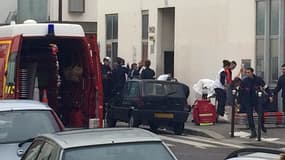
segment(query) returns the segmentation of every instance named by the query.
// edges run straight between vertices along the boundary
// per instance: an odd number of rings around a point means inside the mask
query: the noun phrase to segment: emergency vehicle
[[[86,36],[81,26],[73,24],[39,23],[32,20],[28,20],[21,24],[12,24],[4,26],[0,26],[0,99],[35,99],[46,103],[56,111],[66,125],[72,127],[87,127],[90,119],[99,118],[99,126],[102,127],[103,109],[103,96],[101,74],[101,67],[98,49],[96,40],[96,36]]]

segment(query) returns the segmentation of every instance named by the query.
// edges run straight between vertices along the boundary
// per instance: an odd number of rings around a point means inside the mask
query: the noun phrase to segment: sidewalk
[[[235,137],[231,137],[230,135],[231,129],[231,123],[229,122],[223,122],[217,123],[213,125],[203,126],[199,126],[194,123],[192,123],[192,113],[190,113],[188,120],[185,124],[185,132],[195,135],[196,135],[213,138],[218,140],[219,139],[224,139],[241,141],[241,143],[246,143],[259,142],[255,139],[249,139],[250,131],[251,130],[247,129],[245,125],[236,125],[234,135],[235,133]],[[280,127],[273,125],[264,125],[267,129],[267,133],[262,133],[262,139],[261,141],[269,143],[279,144],[285,147],[285,127]]]

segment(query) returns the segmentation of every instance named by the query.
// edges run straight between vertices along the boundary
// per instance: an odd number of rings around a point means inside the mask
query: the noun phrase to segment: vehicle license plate
[[[170,119],[174,118],[174,115],[171,113],[155,113],[154,116],[156,118],[165,118]]]

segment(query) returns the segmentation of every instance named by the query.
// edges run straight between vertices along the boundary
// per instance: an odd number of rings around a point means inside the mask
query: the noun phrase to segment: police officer
[[[279,77],[276,88],[274,90],[274,92],[273,92],[275,96],[277,96],[279,91],[282,89],[282,98],[283,112],[285,112],[285,65],[284,63],[281,67],[282,73],[283,74]],[[270,99],[271,103],[273,101],[272,96]]]
[[[154,79],[155,74],[154,70],[150,68],[151,62],[150,60],[146,60],[145,63],[145,69],[142,70],[141,75],[141,79]]]
[[[112,87],[112,94],[113,96],[119,94],[121,94],[121,92],[124,86],[126,80],[126,76],[124,68],[122,66],[123,62],[121,58],[116,58],[116,59],[113,65],[113,69],[111,77]]]
[[[103,86],[104,98],[104,103],[108,102],[109,98],[110,100],[111,94],[111,72],[112,74],[110,63],[110,59],[109,57],[106,57],[103,59],[103,63],[101,67],[102,77]]]
[[[239,92],[241,107],[245,109],[247,114],[249,129],[250,127],[251,133],[250,138],[254,138],[258,135],[256,133],[255,126],[253,116],[253,108],[258,114],[258,104],[258,99],[257,92],[260,88],[265,86],[265,83],[262,78],[259,77],[254,74],[254,69],[252,68],[248,68],[247,67],[246,72],[247,77],[243,79],[240,85],[240,89]],[[263,109],[259,112],[262,113],[261,118],[261,128],[263,132],[266,132],[266,128],[264,126],[264,122]]]

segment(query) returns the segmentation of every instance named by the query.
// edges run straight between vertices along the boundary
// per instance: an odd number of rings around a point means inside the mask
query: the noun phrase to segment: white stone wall
[[[85,0],[85,12],[83,13],[69,13],[68,8],[68,0],[62,0],[62,7],[63,5],[62,14],[62,20],[64,21],[88,22],[96,22],[97,20],[97,14],[98,4],[98,0]],[[50,17],[51,21],[57,21],[58,19],[58,0],[50,0],[49,3]]]
[[[17,11],[17,0],[5,0],[4,2],[4,0],[1,2],[0,9],[0,24],[4,24],[6,19],[9,14],[10,11]]]
[[[236,60],[239,66],[234,73],[240,68],[241,59],[251,59],[253,68],[255,65],[255,0],[154,0],[98,0],[98,38],[100,45],[101,57],[104,57],[106,53],[105,46],[105,15],[108,14],[118,13],[118,55],[126,59],[126,62],[132,62],[135,56],[137,63],[140,59],[141,55],[141,10],[149,10],[149,25],[157,28],[158,22],[158,8],[169,7],[175,7],[174,61],[174,73],[178,80],[187,84],[191,87],[191,104],[194,100],[192,87],[199,79],[206,78],[214,80],[219,69],[221,68],[223,59]],[[155,35],[156,42],[154,54],[149,54],[149,58],[152,62],[152,66],[157,72],[161,72],[161,60],[159,60],[161,52],[161,46],[156,43],[161,39],[156,30]]]

